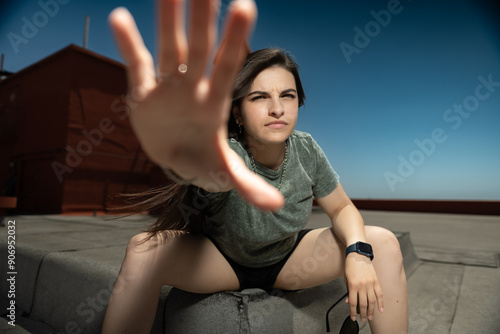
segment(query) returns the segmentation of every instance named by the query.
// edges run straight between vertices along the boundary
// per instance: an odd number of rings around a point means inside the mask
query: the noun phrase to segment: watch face
[[[372,249],[370,245],[365,243],[359,242],[358,245],[358,250],[364,253],[371,254],[372,254]]]

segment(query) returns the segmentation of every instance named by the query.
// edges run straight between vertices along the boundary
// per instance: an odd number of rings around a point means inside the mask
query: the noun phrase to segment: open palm
[[[130,12],[122,8],[115,9],[110,15],[109,21],[120,50],[128,66],[128,77],[131,100],[129,104],[131,125],[146,154],[157,164],[170,169],[184,179],[193,179],[192,183],[209,191],[226,191],[234,188],[247,200],[262,209],[271,210],[277,209],[283,205],[283,196],[264,180],[248,170],[243,161],[227,144],[227,123],[235,77],[240,69],[246,40],[258,15],[253,0],[238,0],[231,5],[224,36],[225,42],[218,52],[217,61],[209,77],[205,76],[211,53],[217,39],[217,26],[220,3],[213,0],[192,0],[189,34],[187,39],[184,24],[184,0],[159,0],[159,53],[156,71],[153,58],[146,48]],[[188,71],[182,74],[179,69],[180,64],[188,64]]]

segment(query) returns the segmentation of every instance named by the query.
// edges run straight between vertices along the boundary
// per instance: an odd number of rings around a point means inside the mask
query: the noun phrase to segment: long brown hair
[[[199,195],[198,190],[195,186],[185,186],[172,183],[161,187],[152,189],[141,193],[122,195],[123,197],[134,200],[135,203],[122,207],[124,211],[142,212],[146,211],[158,218],[147,230],[149,234],[147,240],[157,234],[166,231],[184,231],[193,233],[200,232],[208,203],[207,199]],[[236,79],[233,94],[231,110],[240,110],[242,100],[248,93],[256,76],[264,70],[274,66],[280,66],[292,73],[295,79],[299,107],[303,105],[305,100],[305,95],[298,71],[298,66],[290,52],[276,48],[269,48],[256,51],[247,56]],[[234,138],[243,143],[245,142],[245,134],[237,124],[231,111],[228,123],[228,138]]]

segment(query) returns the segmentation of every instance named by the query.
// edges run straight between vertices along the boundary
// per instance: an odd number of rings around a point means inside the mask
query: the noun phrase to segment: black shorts
[[[287,261],[302,239],[312,229],[306,229],[299,231],[296,242],[290,251],[283,259],[276,263],[268,266],[255,268],[243,266],[234,261],[223,252],[211,237],[207,236],[214,244],[229,263],[230,264],[238,279],[240,286],[239,290],[241,291],[245,289],[254,288],[260,288],[266,291],[271,291],[275,282],[277,277]]]

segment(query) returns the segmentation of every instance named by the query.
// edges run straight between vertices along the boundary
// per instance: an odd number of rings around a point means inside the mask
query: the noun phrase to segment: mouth
[[[276,129],[280,129],[288,125],[288,123],[284,121],[275,121],[265,124],[265,126],[271,128]]]

